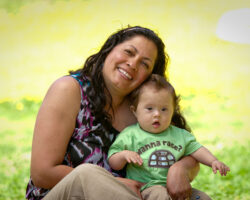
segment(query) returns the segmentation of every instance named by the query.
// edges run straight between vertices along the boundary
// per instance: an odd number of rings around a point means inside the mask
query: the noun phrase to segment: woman
[[[107,151],[117,134],[127,126],[136,122],[129,108],[126,96],[143,82],[152,72],[161,75],[165,74],[168,58],[164,51],[164,45],[160,38],[150,29],[137,26],[123,29],[110,36],[98,53],[91,56],[87,59],[83,68],[70,73],[71,75],[60,78],[52,84],[45,97],[37,116],[32,146],[31,169],[31,178],[27,187],[26,198],[31,199],[54,199],[110,199],[118,199],[125,200],[140,199],[140,189],[142,183],[123,178],[123,171],[112,171],[107,163]],[[191,187],[189,182],[198,172],[199,164],[189,156],[170,167],[167,187],[172,198],[184,199],[190,195]]]

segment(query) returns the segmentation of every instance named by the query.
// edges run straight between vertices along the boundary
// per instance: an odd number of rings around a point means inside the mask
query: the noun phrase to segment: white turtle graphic
[[[164,168],[168,168],[176,162],[176,160],[174,156],[170,151],[164,150],[157,150],[152,153],[149,158],[148,165],[150,167]]]

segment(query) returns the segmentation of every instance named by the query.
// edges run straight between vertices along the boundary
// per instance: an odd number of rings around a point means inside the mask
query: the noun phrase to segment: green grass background
[[[29,178],[30,155],[33,131],[36,115],[42,100],[50,84],[56,79],[66,74],[68,70],[77,68],[82,65],[87,56],[97,51],[105,39],[114,31],[129,24],[147,26],[158,32],[166,44],[166,49],[171,58],[171,63],[169,69],[170,80],[174,85],[183,98],[181,104],[186,117],[192,128],[194,134],[201,143],[205,145],[220,159],[230,166],[231,172],[225,177],[213,174],[210,168],[202,166],[199,174],[193,182],[193,186],[206,192],[214,199],[223,199],[246,200],[250,199],[249,145],[250,141],[250,127],[249,123],[250,109],[249,77],[250,73],[250,45],[230,42],[219,38],[215,34],[218,21],[225,12],[232,10],[244,8],[250,8],[250,2],[243,0],[236,1],[230,0],[210,0],[206,1],[194,0],[172,0],[132,0],[122,1],[108,0],[104,1],[94,0],[0,0],[0,136],[0,200],[24,199],[26,185]]]

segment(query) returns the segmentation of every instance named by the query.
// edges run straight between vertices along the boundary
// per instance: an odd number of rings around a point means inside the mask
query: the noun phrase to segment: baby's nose
[[[160,112],[157,110],[154,111],[154,116],[159,117],[160,116]]]

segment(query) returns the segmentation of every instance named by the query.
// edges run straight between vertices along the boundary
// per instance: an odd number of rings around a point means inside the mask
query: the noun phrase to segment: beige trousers
[[[147,188],[141,192],[141,194],[143,198],[143,200],[171,200],[171,198],[167,191],[166,187],[165,187],[161,185],[157,185]],[[202,192],[193,188],[192,189],[192,194],[189,200],[211,200],[211,198],[209,196]]]
[[[93,164],[82,164],[77,167],[69,174],[64,178],[56,185],[52,189],[42,200],[140,200],[137,194],[125,185],[118,180],[109,172],[103,168]]]
[[[161,185],[154,185],[156,186],[152,186],[143,190],[141,193],[143,200],[171,200],[171,199],[167,191],[166,187],[165,187]]]
[[[96,165],[90,164],[82,164],[77,167],[69,174],[64,178],[55,186],[52,189],[42,200],[140,200],[137,194],[128,187],[115,178],[113,175],[103,168]],[[162,186],[158,187],[154,186],[146,189],[141,194],[146,198],[143,200],[154,200],[169,199],[166,188]],[[204,193],[200,191],[192,189],[196,192],[194,192],[192,200],[210,200],[210,198]],[[196,198],[198,194],[200,198]]]

